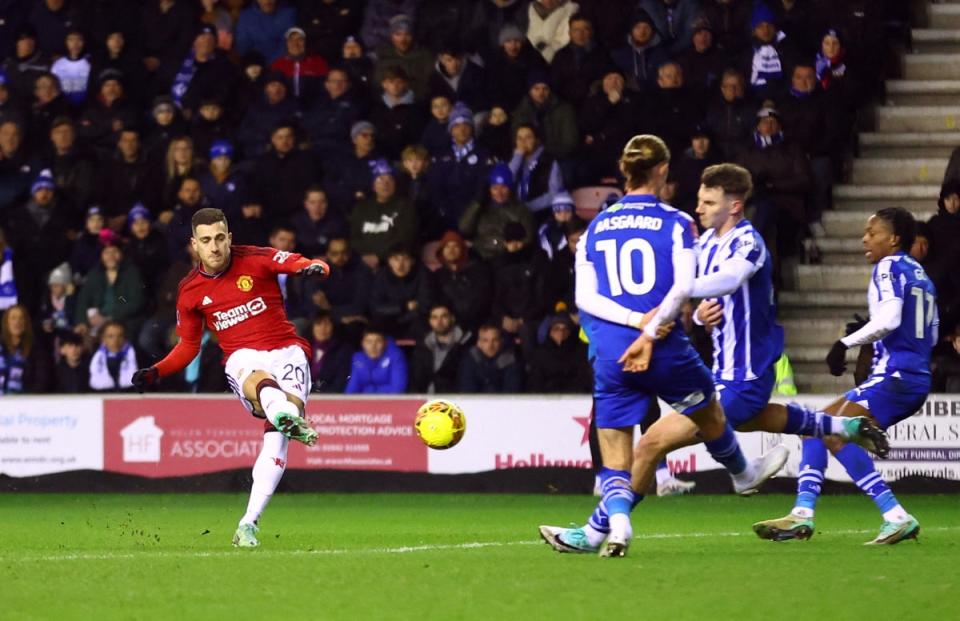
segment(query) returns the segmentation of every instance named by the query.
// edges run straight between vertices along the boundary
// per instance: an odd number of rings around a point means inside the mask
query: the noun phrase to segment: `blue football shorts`
[[[929,375],[915,375],[898,377],[891,375],[877,375],[870,377],[857,387],[847,392],[844,397],[849,401],[855,403],[868,410],[879,426],[884,430],[913,415],[921,408],[929,395],[931,380]]]

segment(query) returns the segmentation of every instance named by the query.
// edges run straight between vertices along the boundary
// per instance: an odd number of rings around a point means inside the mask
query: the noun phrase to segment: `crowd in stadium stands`
[[[226,212],[235,243],[264,245],[326,259],[335,268],[328,281],[280,277],[288,314],[313,348],[314,385],[324,392],[587,392],[591,383],[573,301],[573,251],[592,211],[621,184],[616,158],[628,138],[641,132],[662,135],[674,155],[664,200],[692,213],[702,169],[719,161],[737,161],[751,170],[757,190],[749,212],[779,258],[818,261],[819,219],[853,149],[857,112],[882,83],[887,30],[901,3],[876,0],[368,0],[2,0],[0,8],[0,302],[3,313],[0,392],[12,393],[128,390],[133,369],[154,363],[172,347],[177,283],[192,268],[190,219],[196,209],[210,205]],[[937,221],[929,229],[929,264],[956,334],[959,179],[947,180]],[[216,333],[205,334],[201,354],[167,390],[224,391]],[[946,341],[937,366],[948,388],[958,392],[960,337]],[[605,186],[591,206],[575,200],[579,188]]]

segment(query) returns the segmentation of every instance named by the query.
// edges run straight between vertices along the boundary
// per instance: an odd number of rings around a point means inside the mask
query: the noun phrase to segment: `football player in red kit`
[[[287,319],[278,280],[278,274],[329,275],[329,266],[324,262],[269,248],[232,245],[225,214],[219,209],[205,208],[197,211],[192,218],[192,244],[200,263],[180,282],[177,299],[177,333],[180,340],[167,356],[151,367],[137,370],[132,382],[141,392],[160,378],[177,372],[189,364],[199,352],[204,327],[216,333],[224,353],[225,371],[229,385],[250,413],[266,420],[263,447],[253,468],[253,482],[248,506],[233,539],[233,544],[242,547],[257,547],[257,521],[279,483],[286,465],[289,438],[312,446],[318,437],[304,417],[304,408],[311,386],[309,344],[296,334],[294,327]]]

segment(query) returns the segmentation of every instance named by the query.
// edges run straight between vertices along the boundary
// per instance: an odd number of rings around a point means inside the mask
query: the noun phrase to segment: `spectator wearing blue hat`
[[[791,75],[797,55],[793,42],[777,27],[774,14],[763,1],[755,2],[751,18],[752,48],[746,52],[741,62],[742,69],[747,77],[747,83],[758,99],[775,96],[778,90]]]
[[[256,0],[240,13],[235,32],[235,48],[241,56],[253,50],[262,54],[269,64],[284,54],[284,34],[296,24],[296,10],[292,7],[286,6],[275,0]]]
[[[50,171],[45,169],[34,180],[30,188],[30,198],[20,206],[8,212],[6,229],[7,241],[14,254],[14,279],[17,286],[19,299],[26,303],[32,315],[36,313],[38,303],[43,292],[43,281],[37,276],[47,273],[69,257],[68,230],[76,225],[62,207],[57,199],[55,183]]]
[[[550,209],[555,195],[564,189],[564,181],[557,159],[548,152],[542,142],[539,130],[533,125],[525,124],[517,127],[515,133],[515,150],[509,166],[513,174],[517,199],[524,203],[532,213]]]
[[[248,189],[245,175],[233,165],[234,153],[232,144],[226,140],[216,140],[209,149],[209,163],[206,169],[199,174],[198,178],[203,193],[208,199],[211,206],[222,210],[228,216],[228,221],[240,216],[241,208],[247,197]]]
[[[476,200],[465,210],[458,223],[460,232],[468,239],[473,241],[473,248],[483,259],[488,260],[498,256],[505,251],[504,231],[507,224],[513,222],[521,224],[526,233],[525,240],[528,244],[532,242],[535,229],[532,213],[525,205],[513,197],[514,177],[508,164],[498,163],[491,169],[488,179],[489,187],[486,197]]]
[[[508,22],[499,30],[498,44],[486,66],[486,85],[485,90],[490,103],[507,111],[511,111],[517,107],[526,94],[527,88],[527,77],[533,69],[545,71],[547,66],[541,55],[530,45],[521,29],[513,23]]]
[[[152,299],[158,283],[169,264],[167,243],[162,233],[154,228],[149,210],[141,203],[136,203],[128,213],[127,226],[129,233],[124,248],[124,254],[140,271],[146,288],[145,293],[146,299]]]
[[[543,138],[543,143],[548,154],[557,159],[569,157],[580,143],[575,113],[571,105],[562,101],[552,92],[547,72],[533,70],[528,79],[528,90],[526,96],[512,113],[512,127],[515,131],[522,125],[538,126]]]
[[[373,196],[357,203],[349,217],[351,236],[351,246],[371,269],[377,269],[385,258],[389,248],[399,244],[415,249],[418,235],[418,216],[415,208],[408,198],[396,194],[395,172],[387,160],[376,160],[372,168],[373,184]]]
[[[436,158],[428,174],[432,210],[441,223],[441,230],[455,229],[463,212],[471,202],[480,197],[490,168],[493,162],[486,150],[476,144],[474,137],[474,124],[472,112],[459,103],[453,110],[448,125],[450,136],[450,145],[444,153]]]
[[[540,247],[547,255],[548,259],[552,259],[568,245],[564,231],[566,224],[575,218],[575,204],[569,193],[563,190],[553,196],[551,208],[551,216],[538,227],[537,234]]]

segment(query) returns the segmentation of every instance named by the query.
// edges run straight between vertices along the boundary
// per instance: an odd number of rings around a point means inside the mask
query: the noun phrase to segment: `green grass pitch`
[[[0,620],[51,619],[289,620],[294,619],[604,619],[763,619],[947,620],[960,618],[960,504],[955,496],[904,496],[905,505],[923,524],[919,543],[908,541],[894,547],[863,547],[881,525],[875,507],[863,496],[827,496],[820,503],[816,534],[810,542],[771,543],[754,538],[750,523],[786,513],[793,499],[788,496],[648,498],[634,514],[635,537],[627,559],[602,559],[589,555],[559,555],[537,540],[537,524],[583,521],[595,502],[589,496],[367,494],[279,494],[263,517],[260,549],[234,550],[229,541],[247,498],[238,494],[138,495],[108,494],[0,494]]]

